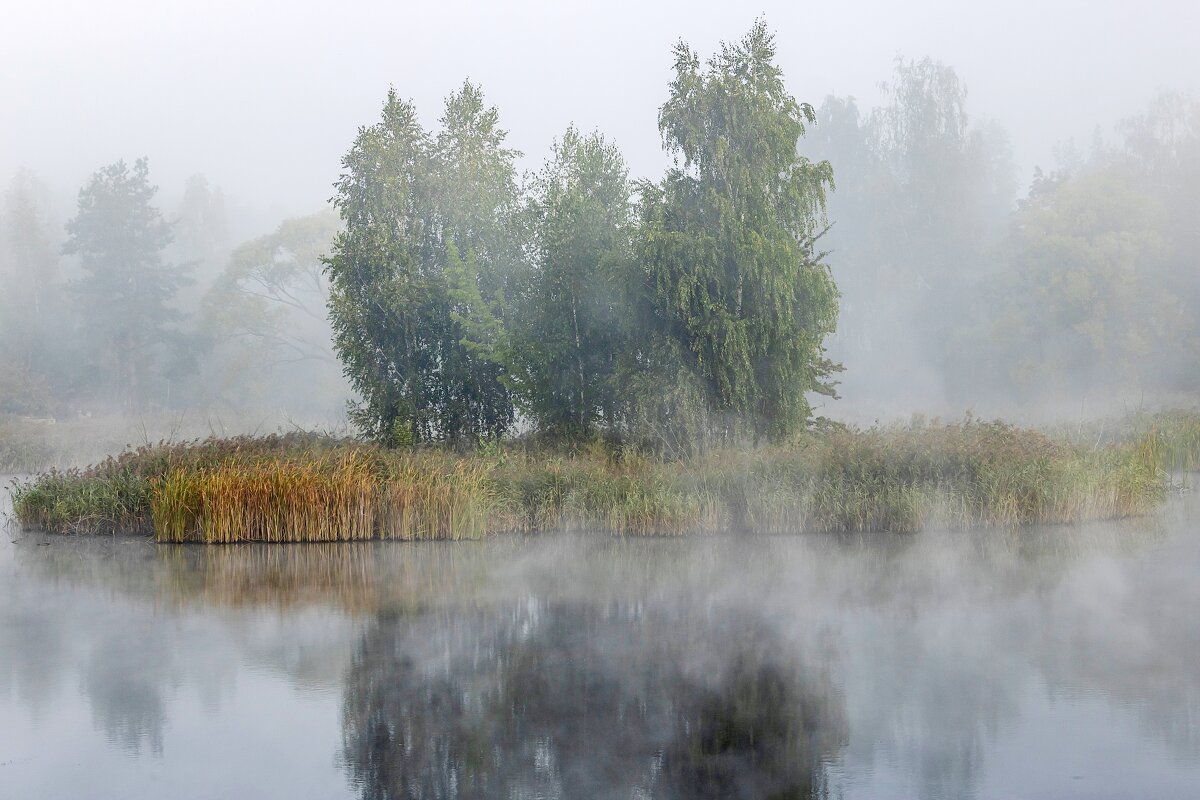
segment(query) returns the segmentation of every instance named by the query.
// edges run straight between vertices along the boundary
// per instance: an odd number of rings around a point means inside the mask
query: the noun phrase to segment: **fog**
[[[791,94],[820,111],[798,150],[831,161],[837,188],[828,205],[832,231],[820,243],[842,295],[842,312],[829,353],[844,365],[840,400],[821,401],[816,413],[863,423],[921,412],[954,416],[970,410],[1038,420],[1094,416],[1177,401],[1195,387],[1196,354],[1170,343],[1188,339],[1194,283],[1174,279],[1190,267],[1184,219],[1109,231],[1131,239],[1129,253],[1154,251],[1153,264],[1129,266],[1152,292],[1105,299],[1103,285],[1076,299],[1093,309],[1117,304],[1128,317],[1154,318],[1148,331],[1107,312],[1082,320],[1066,307],[1052,326],[1045,308],[997,308],[996,299],[1033,296],[1037,287],[1011,278],[1059,257],[1050,245],[1011,234],[1037,226],[1015,212],[1041,179],[1069,174],[1075,183],[1102,182],[1117,154],[1139,161],[1129,121],[1152,118],[1157,97],[1200,98],[1200,58],[1191,33],[1200,26],[1200,7],[1187,2],[1020,2],[983,6],[953,2],[801,4],[568,4],[187,2],[164,3],[10,3],[0,42],[0,179],[17,197],[36,197],[42,250],[59,258],[63,282],[78,278],[78,254],[62,253],[81,188],[104,165],[147,157],[156,206],[175,231],[166,262],[188,268],[177,298],[190,339],[171,344],[187,358],[140,386],[153,409],[236,416],[255,410],[245,428],[292,418],[338,425],[347,390],[329,342],[320,260],[335,230],[322,219],[356,130],[375,121],[389,86],[414,103],[427,130],[435,130],[444,98],[471,79],[497,108],[520,172],[537,171],[568,124],[601,132],[620,149],[632,177],[658,180],[670,163],[656,124],[672,73],[671,45],[681,38],[703,55],[765,18],[776,37],[776,58]],[[942,220],[938,208],[976,204],[913,178],[912,150],[887,123],[903,70],[925,63],[953,71],[965,145],[988,165],[988,175],[963,167],[953,191],[975,191],[990,204],[971,219]],[[121,405],[81,375],[27,377],[1,378],[8,413],[61,417]],[[1178,193],[1144,168],[1132,203],[1110,209],[1114,221],[1194,203],[1196,188],[1186,176]],[[56,334],[3,311],[28,341],[12,361],[50,362],[32,351]],[[1196,154],[1200,125],[1186,108],[1169,118],[1185,127],[1186,153]],[[857,157],[851,129],[828,114],[853,108],[864,140]],[[319,231],[298,245],[279,226],[297,218]],[[949,152],[933,149],[922,163],[929,176],[947,172]],[[13,200],[6,214],[7,237],[28,229]],[[9,256],[6,280],[26,270],[19,258]],[[885,172],[898,186],[890,198],[878,185]],[[297,265],[281,281],[267,263]],[[913,219],[933,219],[929,231],[912,235]],[[917,268],[934,253],[942,271]],[[1032,356],[1030,342],[1059,344]],[[1022,246],[1034,254],[1023,259],[1007,256]],[[1111,341],[1136,342],[1118,353]]]
[[[1051,161],[1054,144],[1071,139],[1089,143],[1093,132],[1137,112],[1160,90],[1200,91],[1200,62],[1191,33],[1200,25],[1200,8],[1178,0],[964,4],[955,2],[802,4],[770,1],[746,7],[727,3],[474,3],[152,2],[52,2],[9,2],[0,36],[0,116],[0,177],[26,166],[44,177],[59,198],[72,203],[75,190],[100,164],[147,155],[165,195],[177,192],[186,178],[199,171],[237,200],[238,215],[255,220],[259,233],[279,219],[309,213],[325,202],[354,129],[374,119],[388,85],[415,101],[433,123],[442,98],[468,77],[482,84],[532,169],[569,122],[602,130],[622,147],[634,174],[655,177],[665,166],[655,122],[671,65],[669,46],[681,37],[703,53],[744,32],[759,14],[778,32],[779,62],[796,97],[817,104],[826,94],[848,95],[871,107],[896,55],[936,58],[954,67],[967,84],[974,114],[995,118],[1008,130],[1023,179]]]

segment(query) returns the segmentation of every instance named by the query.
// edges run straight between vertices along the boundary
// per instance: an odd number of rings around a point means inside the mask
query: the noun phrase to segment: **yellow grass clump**
[[[167,542],[324,542],[375,539],[458,539],[479,537],[484,531],[487,491],[485,466],[434,458],[404,458],[386,461],[359,450],[308,459],[289,457],[195,467],[174,467],[152,484],[151,509],[156,539]]]

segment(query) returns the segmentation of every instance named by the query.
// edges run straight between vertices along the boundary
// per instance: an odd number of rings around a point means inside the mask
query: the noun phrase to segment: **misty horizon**
[[[568,124],[602,131],[623,150],[634,176],[655,179],[668,164],[655,124],[671,68],[670,46],[680,38],[706,53],[762,16],[778,35],[779,61],[789,88],[799,100],[818,106],[828,94],[855,98],[864,110],[877,105],[897,59],[933,58],[955,69],[967,88],[971,121],[996,120],[1009,135],[1022,194],[1035,168],[1053,169],[1058,147],[1071,144],[1086,155],[1098,133],[1111,142],[1116,122],[1142,112],[1161,91],[1199,92],[1200,61],[1188,34],[1200,25],[1200,8],[1186,3],[1029,3],[982,10],[944,2],[898,10],[883,2],[826,9],[773,3],[744,11],[715,6],[565,8],[557,4],[526,4],[502,11],[473,9],[470,5],[402,8],[369,2],[328,12],[310,4],[208,4],[169,8],[126,1],[118,4],[54,3],[15,8],[0,44],[0,65],[10,78],[0,90],[0,179],[26,167],[46,181],[64,218],[84,180],[103,164],[148,156],[164,208],[176,203],[186,178],[198,173],[223,190],[239,237],[264,234],[280,219],[310,213],[326,205],[340,170],[340,159],[356,130],[373,119],[389,86],[416,104],[426,125],[434,124],[442,98],[466,78],[478,84],[498,107],[521,170],[534,170]]]

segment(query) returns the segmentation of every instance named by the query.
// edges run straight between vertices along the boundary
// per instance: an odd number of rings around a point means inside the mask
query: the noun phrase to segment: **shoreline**
[[[519,441],[463,454],[440,449],[391,450],[358,441],[308,433],[211,439],[138,447],[82,470],[52,471],[12,483],[13,514],[20,526],[58,533],[138,533],[165,542],[312,542],[382,539],[475,539],[499,533],[582,532],[632,536],[671,536],[728,533],[912,532],[928,528],[963,529],[1080,522],[1144,515],[1158,508],[1172,486],[1170,471],[1193,471],[1200,462],[1200,413],[1168,412],[1115,425],[1103,422],[1103,443],[1088,428],[1075,436],[971,419],[863,429],[842,428],[806,433],[785,446],[712,450],[685,460],[671,460],[599,442],[561,449],[535,448]]]

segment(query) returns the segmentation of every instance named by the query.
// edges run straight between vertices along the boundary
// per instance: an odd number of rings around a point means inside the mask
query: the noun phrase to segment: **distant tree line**
[[[1069,143],[1059,147],[1059,165],[1049,172],[1038,171],[1025,196],[1017,202],[1015,174],[1005,133],[994,122],[974,122],[967,113],[967,90],[951,68],[931,59],[899,61],[879,107],[863,113],[852,98],[828,97],[818,109],[818,123],[802,145],[805,154],[833,163],[839,185],[827,208],[834,225],[822,243],[842,295],[840,327],[830,343],[830,353],[847,367],[840,390],[847,400],[883,414],[893,408],[968,408],[980,403],[1005,407],[1088,398],[1101,402],[1114,397],[1178,398],[1200,389],[1200,276],[1195,219],[1200,211],[1200,102],[1174,93],[1156,98],[1146,113],[1121,122],[1114,145],[1097,140],[1086,158]]]
[[[726,45],[705,64],[682,42],[675,48],[675,76],[658,125],[675,165],[659,183],[630,181],[623,157],[602,135],[568,128],[543,168],[521,187],[497,112],[469,82],[447,99],[439,133],[423,130],[414,107],[390,91],[379,122],[361,130],[346,158],[335,201],[344,225],[328,261],[335,343],[360,399],[351,416],[365,433],[389,443],[472,443],[510,431],[519,417],[547,436],[577,440],[601,434],[652,436],[664,443],[685,447],[713,436],[780,439],[810,422],[809,392],[831,393],[835,365],[824,356],[823,341],[835,328],[838,292],[815,244],[822,230],[832,167],[797,155],[797,143],[815,119],[814,109],[789,95],[776,63],[773,38],[761,21],[740,41]]]
[[[1037,173],[1028,193],[1011,216],[995,254],[996,268],[975,293],[974,325],[964,328],[948,359],[960,382],[1029,401],[1052,396],[1103,398],[1121,392],[1128,402],[1148,398],[1193,396],[1200,388],[1200,184],[1200,101],[1172,93],[1157,97],[1144,114],[1126,119],[1118,127],[1119,140],[1112,145],[1097,141],[1087,158],[1066,150],[1054,171]]]
[[[853,98],[830,96],[819,106],[814,134],[803,143],[804,153],[832,161],[839,189],[830,201],[829,212],[834,224],[823,243],[843,298],[841,326],[829,349],[847,367],[841,393],[850,401],[880,411],[932,404],[945,392],[947,344],[969,320],[965,310],[979,280],[993,269],[992,252],[1012,207],[1016,184],[1005,133],[995,125],[974,123],[967,113],[967,90],[952,69],[929,58],[916,61],[897,60],[894,77],[884,85],[881,106],[863,112]]]

